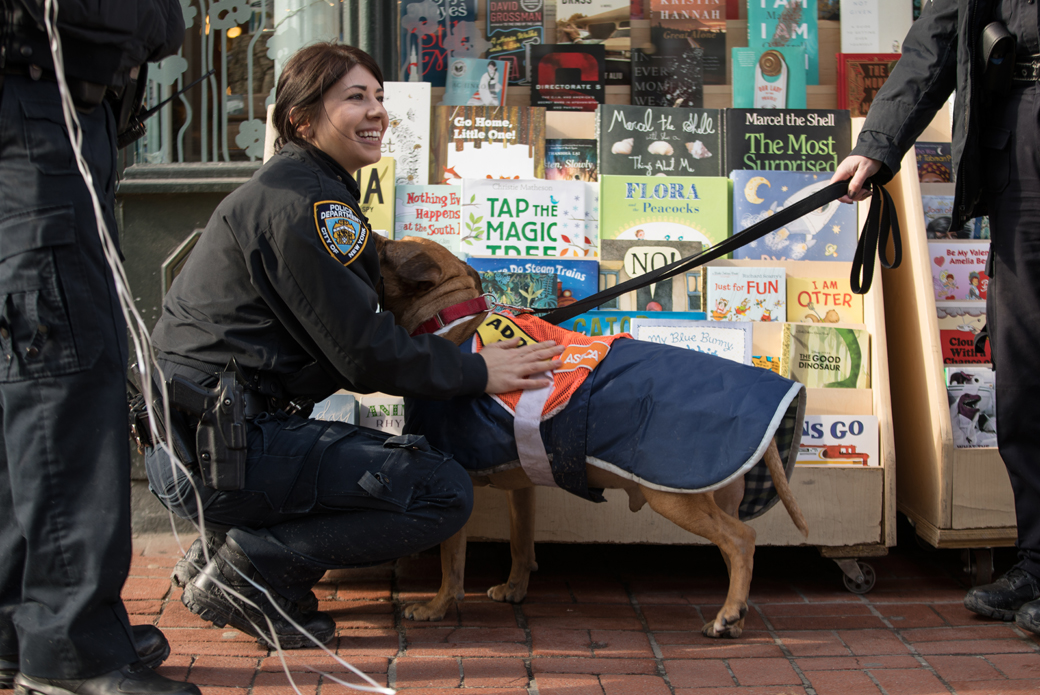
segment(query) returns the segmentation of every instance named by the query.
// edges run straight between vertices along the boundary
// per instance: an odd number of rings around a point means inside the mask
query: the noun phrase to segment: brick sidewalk
[[[509,553],[506,544],[470,543],[467,571],[467,598],[461,609],[440,623],[417,623],[401,619],[402,605],[432,596],[440,581],[439,558],[435,550],[376,568],[329,573],[316,590],[322,605],[338,622],[338,636],[328,647],[380,683],[416,695],[748,695],[919,695],[1024,693],[1040,691],[1040,640],[1009,624],[980,619],[961,606],[966,584],[958,551],[922,551],[909,539],[910,548],[896,548],[890,556],[871,560],[879,579],[872,593],[860,597],[845,591],[838,567],[810,548],[758,548],[745,633],[739,640],[712,641],[699,635],[702,623],[713,617],[726,592],[725,568],[716,549],[709,547],[587,546],[539,545],[540,570],[533,575],[528,600],[516,606],[494,603],[483,593],[508,574]],[[200,685],[206,695],[270,695],[293,692],[277,657],[234,629],[215,629],[186,611],[167,577],[179,554],[171,536],[139,537],[124,597],[133,623],[151,622],[162,628],[172,644],[172,655],[159,672]],[[303,695],[327,695],[356,692],[310,670],[309,665],[351,682],[359,680],[317,649],[288,652],[288,666]],[[1011,556],[1002,550],[997,569],[1005,570]]]

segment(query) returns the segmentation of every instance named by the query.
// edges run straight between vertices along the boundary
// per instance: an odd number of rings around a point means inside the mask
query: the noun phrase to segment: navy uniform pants
[[[200,500],[205,523],[231,528],[227,535],[234,538],[263,577],[282,595],[295,601],[303,597],[327,570],[378,564],[435,546],[462,529],[472,510],[472,485],[466,471],[453,459],[428,446],[424,437],[414,435],[392,436],[382,432],[339,422],[326,422],[293,415],[264,413],[247,423],[248,449],[244,490],[219,491],[203,486],[200,476],[175,469],[163,449],[148,449],[145,462],[152,490],[167,507],[182,517],[197,519]]]
[[[120,598],[131,556],[129,480],[130,474],[125,376],[127,360],[126,330],[110,271],[104,259],[88,191],[73,160],[55,83],[7,74],[0,95],[0,437],[0,655],[20,655],[20,670],[33,677],[86,679],[137,660],[126,612]],[[114,128],[109,107],[102,105],[88,114],[80,113],[84,156],[90,165],[109,229],[115,234],[113,210],[115,161]]]
[[[1034,83],[1025,88],[1018,87],[996,102],[984,138],[984,169],[990,213],[992,278],[987,293],[987,315],[996,380],[997,435],[1000,454],[1007,468],[1014,493],[1018,533],[1017,544],[1021,567],[1040,578],[1040,394],[1040,371],[1035,367],[1040,339],[1040,88]]]

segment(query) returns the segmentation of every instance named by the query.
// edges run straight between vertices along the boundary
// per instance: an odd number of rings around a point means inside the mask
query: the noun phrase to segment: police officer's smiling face
[[[381,141],[388,124],[388,116],[383,104],[383,90],[373,74],[367,69],[359,65],[350,70],[332,87],[326,91],[323,97],[323,106],[314,122],[301,124],[298,131],[302,137],[334,159],[352,175],[362,167],[378,162],[381,156]]]

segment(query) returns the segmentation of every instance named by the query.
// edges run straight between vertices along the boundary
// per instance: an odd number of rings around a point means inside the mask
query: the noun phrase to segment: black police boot
[[[137,654],[144,666],[150,669],[154,669],[161,665],[170,654],[170,645],[162,632],[154,626],[150,625],[132,625],[133,637]],[[19,661],[18,654],[12,655],[0,655],[0,689],[10,689],[14,687],[14,681],[19,672]]]
[[[1017,611],[1027,603],[1040,598],[1040,580],[1025,570],[1016,566],[993,583],[972,588],[964,598],[964,606],[969,610],[978,614],[1006,621],[1015,619]]]
[[[206,555],[203,550],[203,539],[200,535],[192,544],[182,559],[177,562],[171,575],[171,582],[178,587],[185,587],[195,578],[206,563]],[[213,558],[219,549],[226,541],[226,534],[206,533],[206,542],[209,557]],[[310,613],[318,610],[318,600],[315,594],[311,591],[296,603],[302,613]]]
[[[19,665],[19,659],[17,654],[12,655],[0,655],[0,690],[13,688],[14,680],[18,673]]]
[[[170,654],[170,646],[164,634],[154,625],[131,625],[137,656],[148,669],[154,669],[160,666]]]
[[[264,580],[237,543],[229,537],[213,558],[184,590],[181,600],[193,613],[219,627],[229,624],[274,648],[276,642],[270,636],[269,619],[274,628],[278,646],[284,649],[294,649],[314,645],[313,641],[294,626],[293,621],[322,644],[329,641],[335,634],[335,623],[329,615],[319,612],[303,613],[295,602],[283,597]],[[256,605],[250,605],[220,588],[219,584],[226,585]],[[283,616],[282,611],[292,619],[292,623]]]
[[[32,677],[20,673],[15,679],[15,695],[201,695],[199,688],[193,684],[172,680],[161,676],[145,666],[140,661],[105,674],[88,679],[48,679]]]
[[[184,587],[192,580],[207,563],[207,556],[211,559],[226,540],[226,534],[220,533],[206,533],[195,540],[184,555],[176,564],[171,575],[171,581],[174,586]]]
[[[1035,634],[1040,635],[1040,600],[1036,600],[1023,604],[1015,614],[1014,621],[1021,628]]]

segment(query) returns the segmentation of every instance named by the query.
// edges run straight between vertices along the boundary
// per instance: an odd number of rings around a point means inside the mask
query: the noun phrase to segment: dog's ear
[[[479,274],[473,267],[466,263],[465,267],[468,275],[473,278],[476,285],[477,290],[483,293],[482,282]]]
[[[397,276],[403,287],[410,288],[410,294],[419,295],[428,291],[439,284],[443,277],[443,271],[440,265],[425,251],[419,250],[401,263],[397,268]]]

